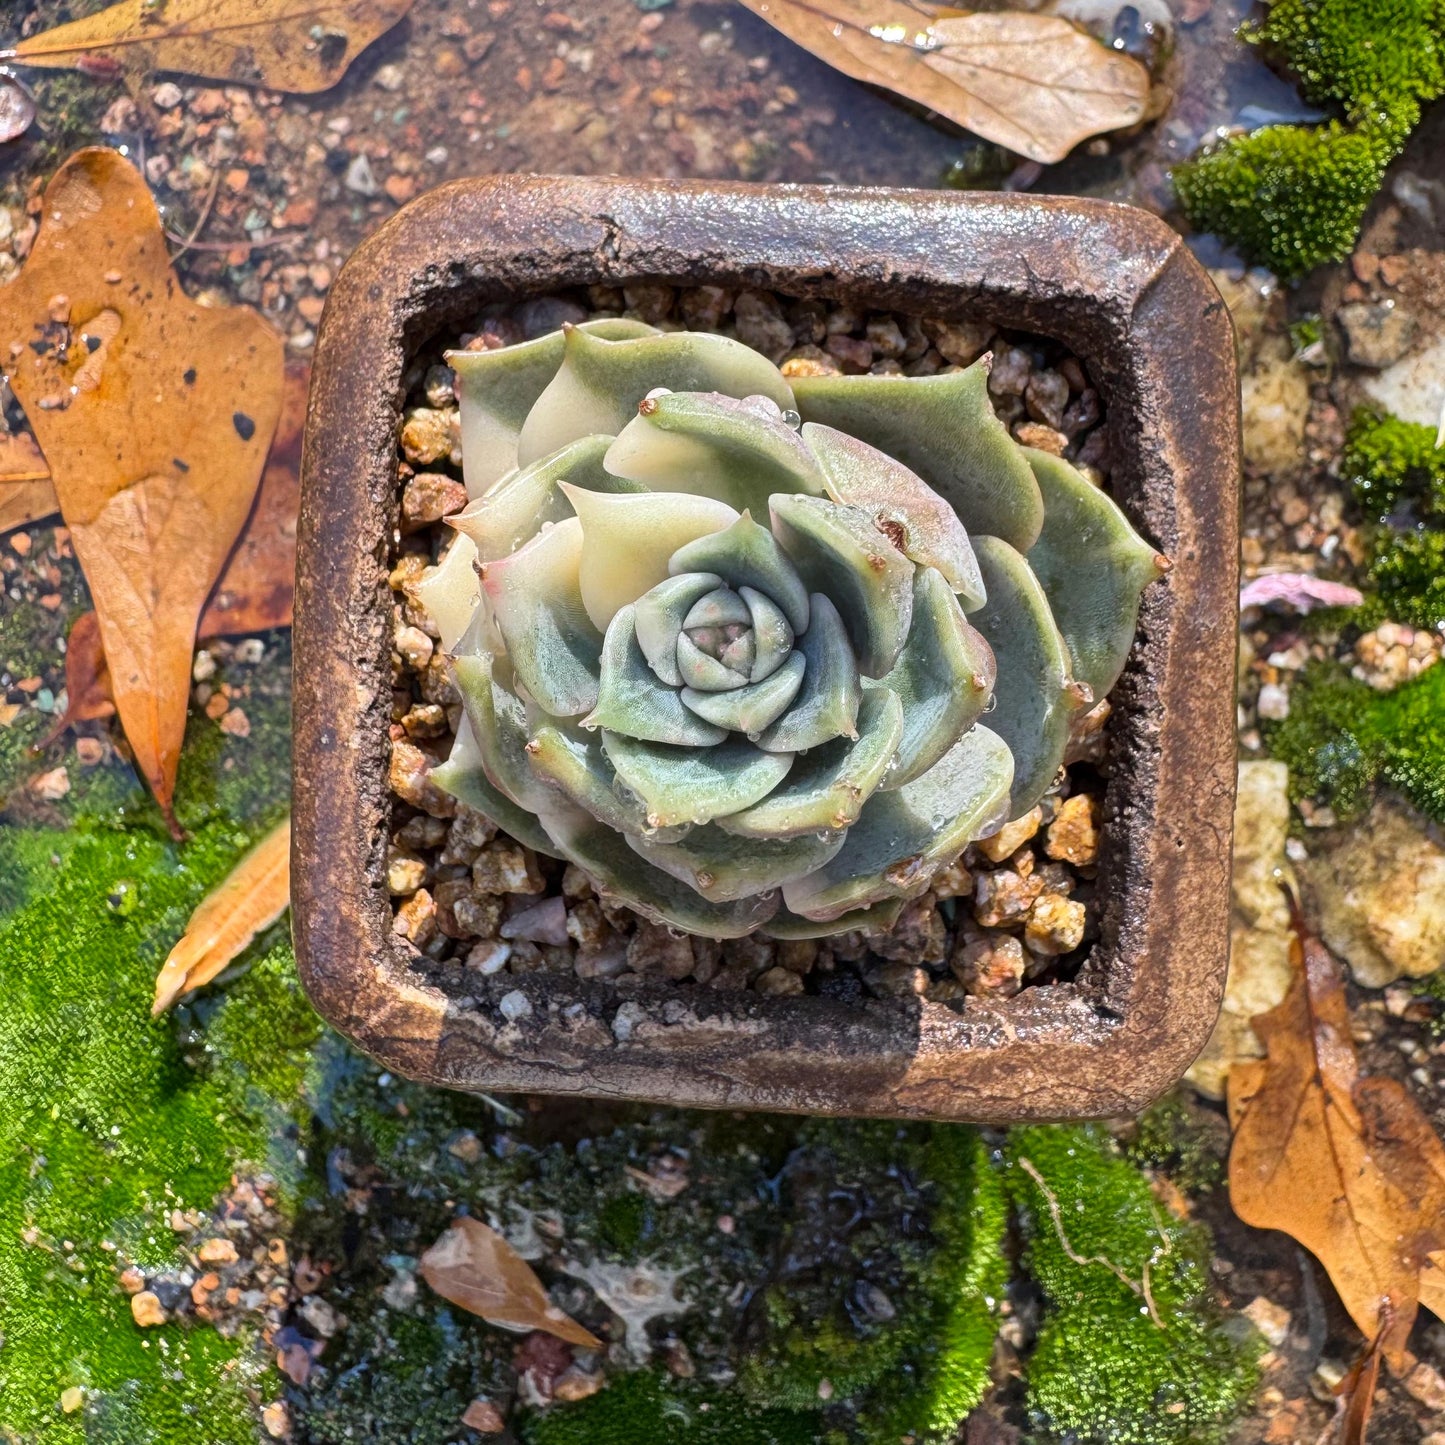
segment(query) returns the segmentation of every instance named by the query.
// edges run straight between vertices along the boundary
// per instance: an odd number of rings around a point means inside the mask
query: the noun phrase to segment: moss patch
[[[172,1326],[140,1332],[115,1281],[119,1255],[156,1265],[180,1262],[166,1217],[172,1208],[207,1207],[238,1168],[297,1174],[294,1145],[284,1145],[295,1084],[317,1024],[293,982],[288,949],[278,944],[212,1005],[204,1050],[189,1054],[185,1021],[148,1017],[154,975],[192,909],[285,806],[287,728],[284,703],[252,712],[252,737],[217,748],[214,723],[194,722],[179,791],[189,841],[175,845],[126,768],[78,771],[64,810],[75,826],[62,830],[8,823],[0,827],[0,876],[4,881],[0,945],[6,1000],[0,1015],[0,1415],[0,1426],[35,1441],[106,1439],[222,1445],[255,1439],[250,1401],[251,1357],[247,1342]],[[84,1388],[85,1409],[63,1416],[58,1397],[70,1385]]]
[[[1044,1127],[1018,1129],[1010,1135],[1005,1183],[1018,1211],[1026,1244],[1025,1266],[1045,1292],[1049,1307],[1027,1368],[1028,1406],[1039,1426],[1076,1440],[1122,1445],[1164,1445],[1220,1439],[1255,1382],[1254,1351],[1229,1339],[1206,1300],[1208,1232],[1167,1218],[1144,1180],[1096,1127]]]
[[[1367,804],[1377,781],[1393,785],[1431,818],[1445,822],[1445,666],[1437,665],[1390,693],[1378,693],[1334,663],[1310,663],[1292,687],[1290,716],[1265,728],[1265,740],[1271,755],[1289,764],[1291,795],[1329,804],[1343,820],[1357,815]]]
[[[558,1409],[525,1423],[521,1436],[526,1445],[635,1445],[644,1441],[670,1445],[827,1445],[827,1438],[815,1413],[741,1406],[735,1395],[679,1382],[654,1371],[640,1371],[615,1382],[599,1394],[574,1406]]]
[[[1313,102],[1338,107],[1343,116],[1320,127],[1270,126],[1246,136],[1232,137],[1174,171],[1176,189],[1193,226],[1219,234],[1285,279],[1297,278],[1323,262],[1341,259],[1353,246],[1365,209],[1380,185],[1385,170],[1419,120],[1421,105],[1445,91],[1445,0],[1274,0],[1262,22],[1240,32],[1296,77],[1303,94]]]
[[[910,1436],[920,1442],[950,1437],[988,1385],[987,1367],[997,1327],[994,1311],[1009,1272],[1001,1244],[1007,1215],[1002,1189],[982,1139],[975,1130],[940,1126],[931,1129],[856,1122],[809,1125],[784,1177],[790,1205],[772,1277],[757,1306],[739,1384],[755,1402],[801,1409],[833,1397],[853,1400],[862,1438],[884,1442]]]

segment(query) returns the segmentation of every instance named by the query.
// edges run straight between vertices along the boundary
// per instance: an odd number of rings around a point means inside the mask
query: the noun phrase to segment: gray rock
[[[1378,302],[1356,302],[1339,307],[1336,319],[1344,335],[1349,359],[1354,364],[1372,369],[1382,369],[1399,360],[1408,350],[1415,334],[1416,321],[1413,313],[1391,300]]]

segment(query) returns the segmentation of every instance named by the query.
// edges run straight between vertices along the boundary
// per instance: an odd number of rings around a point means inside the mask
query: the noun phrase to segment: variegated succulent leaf
[[[602,894],[670,926],[722,939],[760,930],[784,939],[887,926],[971,842],[1030,809],[1054,782],[1076,712],[1111,686],[1129,655],[1142,589],[1163,567],[1115,504],[1066,461],[1019,447],[988,406],[987,362],[936,377],[784,377],[770,361],[734,340],[616,321],[587,323],[512,348],[450,354],[463,407],[463,458],[471,504],[450,520],[459,535],[410,592],[433,620],[465,704],[461,730],[435,780],[527,844],[582,868]]]

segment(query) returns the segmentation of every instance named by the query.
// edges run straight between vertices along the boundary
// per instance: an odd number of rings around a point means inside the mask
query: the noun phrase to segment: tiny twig
[[[300,232],[291,231],[262,240],[213,241],[207,242],[190,239],[166,228],[165,233],[168,239],[180,245],[181,249],[172,255],[173,260],[185,250],[212,252],[226,252],[237,248],[256,249],[296,242],[302,238]]]
[[[210,216],[221,183],[221,170],[218,166],[213,174],[212,181],[209,187],[200,213],[189,235],[182,239],[178,250],[173,253],[170,259],[172,263],[187,251],[195,247],[197,238]],[[168,236],[173,234],[167,231]]]
[[[1086,1257],[1077,1252],[1070,1243],[1064,1229],[1059,1201],[1040,1173],[1028,1158],[1020,1156],[1018,1163],[1032,1179],[1043,1194],[1060,1244],[1070,1261],[1081,1266],[1100,1266],[1105,1268],[1144,1301],[1154,1326],[1162,1330],[1164,1326],[1153,1299],[1149,1279],[1150,1263],[1146,1262],[1141,1282],[1135,1282],[1118,1266],[1102,1255]],[[1167,1242],[1167,1236],[1160,1230],[1161,1236]]]

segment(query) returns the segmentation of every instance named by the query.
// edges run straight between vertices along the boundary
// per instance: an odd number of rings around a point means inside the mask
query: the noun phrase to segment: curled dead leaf
[[[1420,1302],[1440,1314],[1445,1301],[1445,1148],[1410,1093],[1393,1079],[1360,1076],[1340,968],[1321,942],[1309,934],[1292,899],[1294,981],[1281,1005],[1253,1020],[1268,1057],[1235,1065],[1228,1078],[1228,1105],[1234,1135],[1229,1164],[1230,1199],[1239,1218],[1256,1227],[1280,1229],[1310,1250],[1325,1268],[1351,1318],[1369,1340],[1380,1335],[1380,1351],[1396,1371],[1406,1360],[1405,1344]]]
[[[544,1331],[570,1343],[592,1349],[601,1349],[603,1342],[551,1303],[537,1274],[500,1234],[475,1218],[461,1215],[421,1257],[420,1272],[434,1291],[491,1324],[517,1332]]]
[[[79,68],[104,74],[169,70],[211,79],[299,93],[323,91],[340,79],[355,56],[403,17],[415,0],[169,0],[162,6],[150,0],[123,0],[98,12],[25,39],[0,58],[42,68]]]
[[[94,612],[86,612],[76,619],[68,635],[65,666],[66,680],[66,709],[49,733],[33,745],[36,752],[49,746],[74,723],[109,718],[116,712],[111,692],[109,674],[102,645],[98,619]]]
[[[40,229],[21,275],[0,291],[0,345],[8,357],[10,386],[25,410],[45,459],[95,605],[117,707],[138,765],[172,826],[171,799],[183,733],[197,619],[250,510],[280,408],[283,367],[282,338],[248,307],[202,307],[188,300],[173,274],[159,217],[144,178],[118,151],[94,147],[69,158],[45,192]]]
[[[211,981],[249,945],[256,935],[276,921],[289,905],[290,821],[288,817],[241,859],[221,885],[196,908],[184,933],[167,958],[156,979],[152,1016],[167,1010],[179,996]]]
[[[887,88],[1002,146],[1042,164],[1060,161],[1082,140],[1144,121],[1151,87],[1148,72],[1136,60],[1108,48],[1063,18],[1027,12],[964,12],[941,6],[914,5],[906,0],[742,0],[749,10],[828,64],[855,79]]]

